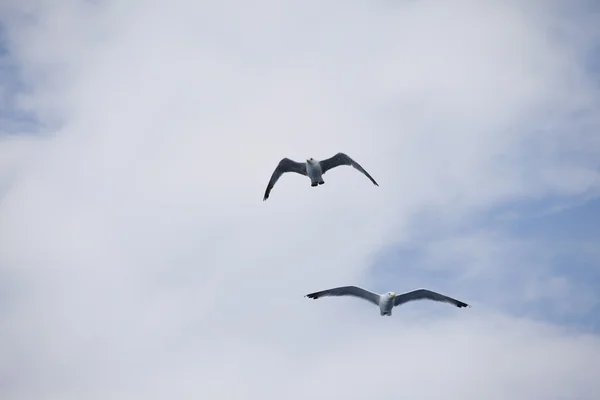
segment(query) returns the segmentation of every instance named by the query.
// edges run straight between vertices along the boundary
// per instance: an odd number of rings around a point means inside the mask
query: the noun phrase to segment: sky
[[[291,399],[320,398],[578,400],[597,399],[600,364],[600,117],[600,10],[595,2],[575,0],[341,1],[170,1],[4,0],[0,6],[0,396],[4,399]],[[391,317],[382,317],[373,305],[353,298],[306,299],[307,293],[342,285],[358,285],[377,292],[404,292],[423,286],[471,304],[470,309],[423,301],[395,308]],[[281,157],[325,159],[340,151],[351,155],[379,182],[379,188],[349,166],[330,170],[316,189],[300,174],[284,174],[264,203],[262,197],[269,178]]]

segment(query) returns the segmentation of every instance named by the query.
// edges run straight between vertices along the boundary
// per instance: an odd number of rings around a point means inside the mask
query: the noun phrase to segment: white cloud
[[[598,184],[594,162],[598,159],[597,114],[576,119],[573,113],[597,109],[599,99],[580,63],[589,43],[577,31],[583,27],[560,19],[559,3],[490,1],[369,3],[351,2],[255,3],[229,2],[214,6],[184,0],[167,3],[117,2],[6,2],[4,6],[11,50],[32,90],[19,103],[34,110],[53,139],[37,144],[35,157],[23,158],[2,142],[0,153],[14,156],[0,167],[18,169],[18,179],[0,205],[0,273],[7,298],[0,322],[2,391],[10,398],[68,399],[73,398],[258,398],[324,396],[363,398],[370,392],[389,397],[438,398],[449,393],[462,398],[592,398],[600,386],[590,371],[598,370],[598,340],[499,315],[465,293],[447,293],[475,304],[468,311],[417,304],[384,319],[368,305],[340,299],[311,302],[303,294],[337,284],[361,283],[371,257],[385,245],[412,238],[407,222],[425,212],[442,225],[503,200],[545,194],[574,195]],[[267,202],[260,201],[268,179],[279,158],[327,157],[340,150],[349,153],[375,177],[380,188],[349,168],[328,172],[323,186],[313,190],[301,176],[283,176]],[[283,296],[275,303],[263,303],[272,295]],[[547,33],[561,28],[561,40]],[[419,353],[432,363],[419,362]]]

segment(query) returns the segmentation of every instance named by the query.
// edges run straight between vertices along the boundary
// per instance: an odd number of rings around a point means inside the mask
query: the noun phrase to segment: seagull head
[[[312,158],[307,158],[307,162],[311,164],[313,164],[317,161],[313,160],[315,159],[311,157]]]
[[[396,297],[396,293],[392,292],[388,292],[387,295],[393,298]]]

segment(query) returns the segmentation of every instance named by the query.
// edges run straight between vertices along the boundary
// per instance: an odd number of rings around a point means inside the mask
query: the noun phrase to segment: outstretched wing
[[[426,289],[418,289],[413,291],[402,294],[396,296],[394,300],[394,305],[397,306],[413,300],[420,300],[424,299],[436,301],[440,302],[444,302],[452,304],[460,308],[463,307],[471,307],[468,304],[436,292],[431,291]]]
[[[278,164],[272,175],[268,184],[264,195],[263,200],[264,201],[269,198],[269,195],[273,187],[283,173],[290,172],[294,172],[303,175],[307,175],[305,163],[296,162],[288,158],[283,158]]]
[[[330,158],[320,161],[321,168],[323,174],[327,171],[338,166],[345,165],[353,167],[362,173],[370,179],[374,185],[379,186],[378,184],[363,167],[344,153],[340,152]]]
[[[377,294],[361,288],[356,286],[344,286],[325,290],[313,293],[306,295],[307,298],[317,299],[321,297],[332,296],[351,296],[360,298],[368,301],[376,305],[379,305],[380,296]]]

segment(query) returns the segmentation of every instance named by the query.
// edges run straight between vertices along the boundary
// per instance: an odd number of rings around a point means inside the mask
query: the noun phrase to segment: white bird
[[[266,189],[263,200],[264,201],[269,198],[270,191],[283,173],[290,172],[294,172],[309,177],[311,181],[311,188],[325,183],[322,177],[327,171],[338,166],[345,165],[351,166],[364,174],[372,181],[374,185],[379,186],[377,182],[366,172],[363,167],[353,160],[346,154],[340,152],[330,158],[319,161],[313,158],[309,158],[303,163],[297,162],[288,158],[283,158],[278,164],[271,177]]]
[[[380,308],[380,312],[381,316],[391,316],[393,307],[403,304],[410,301],[425,299],[453,304],[457,307],[471,307],[468,304],[441,294],[425,289],[418,289],[398,295],[393,292],[389,292],[382,294],[375,293],[356,286],[345,286],[325,290],[309,294],[304,297],[315,299],[328,296],[354,296],[370,302],[376,305]]]

